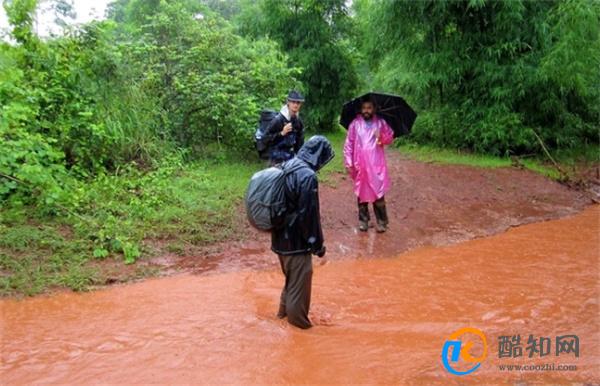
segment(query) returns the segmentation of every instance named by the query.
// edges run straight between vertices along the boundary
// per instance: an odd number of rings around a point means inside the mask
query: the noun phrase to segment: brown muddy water
[[[514,228],[502,234],[441,248],[423,248],[391,258],[325,262],[315,259],[312,316],[315,328],[303,332],[274,317],[283,276],[277,270],[225,272],[199,276],[186,274],[81,294],[65,293],[23,300],[1,300],[1,366],[0,383],[5,384],[215,384],[282,384],[303,383],[336,384],[364,383],[379,384],[600,384],[600,206],[592,207],[572,217]],[[441,362],[442,347],[450,335],[464,326],[482,330],[488,341],[488,356],[474,373],[460,377],[447,372]],[[508,372],[499,370],[499,365],[574,364],[577,370]],[[499,336],[520,335],[523,357],[499,358]],[[529,335],[551,337],[552,345],[548,356],[529,358],[526,348]],[[579,358],[572,353],[555,354],[555,336],[575,334],[579,339]],[[471,354],[481,354],[482,348],[475,345]]]

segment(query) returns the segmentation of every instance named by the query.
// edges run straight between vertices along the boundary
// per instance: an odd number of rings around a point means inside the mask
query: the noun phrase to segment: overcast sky
[[[103,19],[107,4],[112,0],[73,0],[74,8],[77,15],[74,23],[84,23],[96,19]],[[48,8],[50,0],[39,1],[37,16],[37,23],[38,33],[43,36],[47,36],[50,31],[58,31],[54,23],[55,16],[54,12],[44,12],[43,10]],[[8,26],[8,24],[4,8],[1,6],[2,2],[0,2],[0,29],[5,30]]]

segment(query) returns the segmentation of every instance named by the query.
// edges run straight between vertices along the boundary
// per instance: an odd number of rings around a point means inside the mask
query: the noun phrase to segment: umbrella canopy
[[[393,130],[396,137],[403,135],[409,134],[417,115],[414,111],[402,97],[396,95],[380,93],[370,92],[354,99],[344,104],[339,123],[347,129],[356,116],[360,111],[363,100],[372,100],[376,106],[376,114],[387,122]]]

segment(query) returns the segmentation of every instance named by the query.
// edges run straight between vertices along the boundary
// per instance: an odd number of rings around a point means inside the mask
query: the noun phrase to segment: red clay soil
[[[365,233],[358,232],[356,201],[350,181],[344,174],[334,174],[332,183],[320,185],[320,195],[322,221],[327,249],[327,259],[332,260],[380,257],[390,257],[421,246],[440,246],[499,233],[515,226],[557,218],[576,213],[592,203],[590,196],[532,172],[515,168],[503,168],[491,169],[417,162],[390,150],[388,157],[392,187],[386,198],[390,223],[386,234],[376,234],[374,228]],[[184,256],[164,255],[150,260],[146,263],[165,274],[181,271],[200,273],[261,269],[278,265],[277,260],[270,250],[270,235],[253,230],[245,220],[244,209],[240,208],[237,234],[240,241],[230,241],[206,247]]]

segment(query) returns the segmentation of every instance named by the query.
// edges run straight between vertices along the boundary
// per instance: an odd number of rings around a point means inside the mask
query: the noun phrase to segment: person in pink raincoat
[[[389,190],[390,184],[384,151],[384,146],[393,142],[394,135],[393,131],[386,121],[376,115],[374,102],[365,99],[361,106],[361,111],[349,126],[344,148],[344,160],[345,166],[354,183],[354,192],[358,198],[359,230],[364,231],[368,230],[370,218],[368,204],[373,202],[373,209],[376,219],[376,232],[386,232],[388,221],[385,200],[385,193]]]

